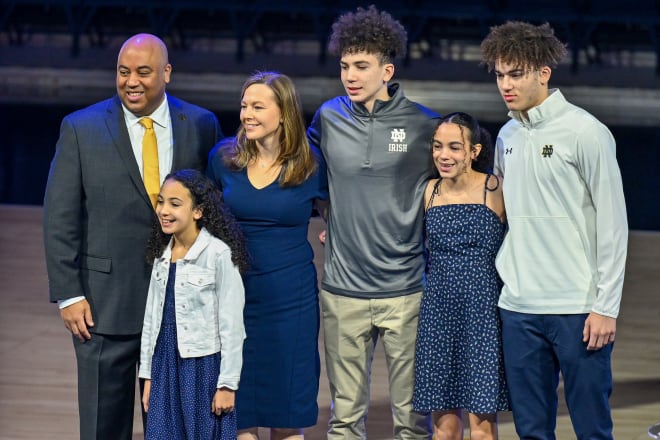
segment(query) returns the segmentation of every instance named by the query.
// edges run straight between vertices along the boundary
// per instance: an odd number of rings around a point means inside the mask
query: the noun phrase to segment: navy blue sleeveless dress
[[[211,403],[217,388],[217,382],[220,369],[220,353],[196,358],[182,358],[178,355],[174,291],[176,268],[176,263],[171,263],[168,277],[162,323],[152,358],[152,380],[145,436],[145,440],[175,439],[180,440],[235,440],[237,436],[236,417],[235,410],[219,417],[211,412]]]
[[[281,188],[276,180],[262,189],[255,188],[249,180],[246,170],[229,170],[218,155],[211,160],[215,181],[222,190],[225,203],[230,209],[241,226],[249,252],[251,268],[243,275],[245,290],[244,322],[246,334],[243,349],[243,364],[236,403],[239,430],[252,427],[291,428],[302,428],[316,425],[318,416],[317,400],[320,371],[318,340],[320,320],[317,275],[313,260],[313,251],[308,239],[308,227],[314,199],[327,199],[327,181],[325,165],[321,161],[317,171],[299,186]]]
[[[433,198],[439,193],[437,183],[426,213],[426,230],[430,255],[427,272],[427,282],[421,301],[416,347],[413,407],[416,412],[426,413],[460,408],[476,414],[493,413],[510,409],[504,373],[501,342],[501,327],[497,307],[501,284],[495,266],[495,258],[504,237],[505,226],[497,215],[485,205],[486,187],[484,191],[484,204],[457,204],[432,206]]]

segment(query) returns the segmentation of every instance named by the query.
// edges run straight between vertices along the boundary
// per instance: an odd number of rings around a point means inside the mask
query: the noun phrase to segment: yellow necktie
[[[143,173],[143,179],[145,187],[154,208],[155,209],[160,187],[159,166],[158,152],[156,135],[153,126],[153,120],[145,116],[138,121],[145,129],[142,145]]]

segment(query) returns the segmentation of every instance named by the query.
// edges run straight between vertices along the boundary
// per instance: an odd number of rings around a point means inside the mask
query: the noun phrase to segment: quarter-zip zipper
[[[373,146],[373,137],[374,117],[374,113],[369,113],[369,129],[368,142],[365,155],[365,158],[363,162],[363,168],[371,168],[372,164],[371,163],[371,154]]]

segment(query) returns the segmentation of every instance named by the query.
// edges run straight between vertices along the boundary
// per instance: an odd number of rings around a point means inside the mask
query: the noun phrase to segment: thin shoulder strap
[[[488,191],[492,192],[497,190],[498,189],[500,184],[499,179],[492,174],[488,174],[485,180],[484,189],[484,199],[483,204],[486,205],[487,193]],[[495,177],[496,185],[494,188],[489,188],[488,184],[491,178],[491,177]]]
[[[441,181],[440,177],[434,185],[432,193],[428,203],[426,207],[425,211],[429,209],[432,205],[435,195],[438,194],[439,185]]]

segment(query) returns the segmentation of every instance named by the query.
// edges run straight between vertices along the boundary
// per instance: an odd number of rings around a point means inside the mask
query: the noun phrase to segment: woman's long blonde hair
[[[242,99],[248,87],[254,84],[264,84],[272,90],[281,113],[282,127],[279,140],[280,146],[279,154],[276,163],[283,165],[278,180],[281,187],[300,185],[316,170],[317,164],[311,152],[307,138],[300,100],[292,80],[287,76],[279,72],[269,71],[254,73],[243,84],[241,94]],[[244,169],[250,161],[257,158],[258,150],[255,141],[247,139],[245,130],[242,123],[237,132],[234,144],[226,150],[223,158],[228,167],[232,169]]]

